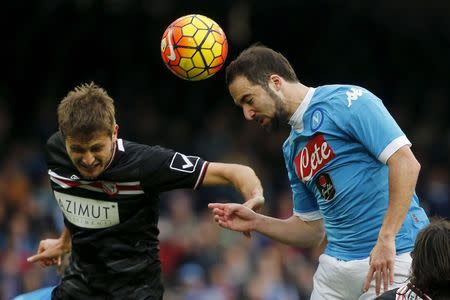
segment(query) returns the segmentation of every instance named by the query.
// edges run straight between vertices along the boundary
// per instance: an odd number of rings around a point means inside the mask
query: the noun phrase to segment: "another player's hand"
[[[222,227],[225,228],[241,232],[249,232],[254,229],[254,223],[256,219],[257,215],[254,211],[247,207],[241,204],[229,203],[211,203],[207,206],[213,211],[215,221]]]
[[[46,239],[40,241],[38,249],[37,254],[34,255],[27,258],[27,261],[33,263],[38,262],[43,267],[55,265],[61,265],[61,256],[65,253],[69,251],[65,246],[61,239]]]
[[[252,198],[243,203],[243,205],[251,209],[256,212],[260,212],[264,205],[264,202],[265,200],[263,196],[259,195]]]
[[[258,196],[253,197],[242,204],[245,206],[249,208],[258,213],[261,212],[262,208],[263,208],[265,199],[264,198],[262,195],[258,195]],[[250,237],[251,237],[250,231],[247,231],[243,232],[245,236]]]
[[[375,277],[375,287],[376,295],[380,295],[381,283],[383,282],[384,291],[388,291],[389,285],[393,285],[394,279],[395,251],[395,239],[391,239],[387,241],[379,238],[376,244],[371,253],[369,263],[369,271],[367,275],[366,280],[364,284],[364,291],[368,290],[373,277]]]

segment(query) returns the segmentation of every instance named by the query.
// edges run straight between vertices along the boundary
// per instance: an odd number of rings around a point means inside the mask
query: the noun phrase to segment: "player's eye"
[[[70,149],[72,153],[78,153],[76,154],[84,153],[85,151],[84,149],[76,147],[73,147]]]
[[[95,146],[91,148],[91,152],[101,152],[103,150],[103,146]]]

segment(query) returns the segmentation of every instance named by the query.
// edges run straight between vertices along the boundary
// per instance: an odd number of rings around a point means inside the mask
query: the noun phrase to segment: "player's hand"
[[[265,201],[264,197],[260,195],[259,195],[250,199],[243,203],[243,205],[251,209],[256,212],[260,212],[264,205],[264,201]]]
[[[395,239],[383,240],[379,238],[376,244],[371,253],[369,263],[369,271],[367,275],[366,280],[364,284],[364,289],[365,293],[369,288],[371,282],[374,276],[375,278],[375,287],[376,295],[380,295],[381,283],[383,283],[384,292],[388,290],[389,286],[393,284],[394,280],[395,251]]]
[[[222,227],[225,228],[241,232],[250,232],[254,227],[254,223],[257,217],[257,215],[254,211],[247,207],[241,204],[227,203],[211,203],[207,206],[213,211],[215,221]]]
[[[61,256],[65,253],[69,251],[65,246],[61,239],[46,239],[40,241],[38,249],[37,254],[34,255],[27,258],[27,261],[33,263],[38,262],[42,267],[46,267],[54,265],[61,266]]]
[[[258,213],[261,211],[264,205],[264,201],[265,201],[264,197],[261,194],[250,199],[243,203],[243,205],[249,208]],[[250,231],[244,231],[243,233],[245,236],[250,238],[251,236],[251,235]]]

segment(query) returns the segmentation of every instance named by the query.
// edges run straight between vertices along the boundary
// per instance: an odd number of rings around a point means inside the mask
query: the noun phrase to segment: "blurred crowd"
[[[422,167],[416,191],[428,214],[450,218],[448,171],[450,136],[448,121],[450,87],[448,83],[450,32],[449,1],[442,1],[424,9],[420,1],[408,1],[406,9],[400,2],[384,1],[373,2],[349,1],[344,4],[334,4],[329,1],[286,1],[274,7],[272,1],[202,1],[206,7],[191,8],[191,1],[101,1],[61,1],[50,0],[27,3],[11,2],[0,13],[2,22],[15,13],[16,28],[1,35],[10,42],[1,45],[7,59],[0,80],[0,300],[9,300],[19,293],[57,284],[59,278],[54,268],[43,268],[26,262],[26,258],[35,252],[41,239],[57,237],[64,226],[62,215],[51,193],[44,156],[44,142],[56,129],[56,104],[75,85],[93,80],[105,88],[116,101],[119,137],[149,144],[158,144],[187,154],[202,156],[205,160],[243,163],[253,167],[263,183],[266,199],[265,213],[282,218],[292,215],[291,195],[280,146],[288,134],[288,127],[269,135],[255,124],[246,122],[227,94],[222,71],[210,79],[198,83],[184,82],[166,71],[159,57],[160,38],[166,25],[179,16],[193,12],[205,14],[222,24],[229,39],[231,60],[243,46],[260,41],[284,53],[293,64],[302,82],[312,86],[331,83],[349,83],[362,85],[379,95],[413,144],[412,148]],[[312,278],[321,249],[303,249],[281,245],[256,234],[248,238],[241,234],[224,230],[216,225],[207,209],[207,202],[241,202],[239,195],[229,188],[203,188],[198,191],[180,190],[161,194],[160,253],[166,290],[165,300],[295,300],[308,299],[312,288]]]

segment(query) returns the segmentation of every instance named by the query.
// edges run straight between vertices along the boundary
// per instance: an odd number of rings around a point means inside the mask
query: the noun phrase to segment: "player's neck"
[[[287,83],[291,86],[286,90],[286,108],[289,115],[289,117],[293,115],[306,96],[310,88],[306,86],[299,82],[295,82],[297,83]]]

